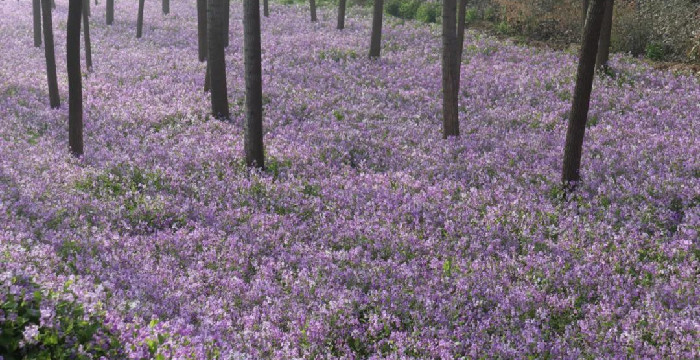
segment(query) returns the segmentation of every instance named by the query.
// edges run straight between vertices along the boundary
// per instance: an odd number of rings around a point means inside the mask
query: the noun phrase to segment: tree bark
[[[263,0],[263,4],[264,14],[265,17],[269,17],[269,0]]]
[[[42,43],[41,34],[41,11],[40,0],[32,0],[33,27],[34,43],[34,47],[40,47]]]
[[[55,0],[51,0],[51,3],[52,9],[56,9],[56,7]]]
[[[310,0],[310,10],[311,22],[316,22],[317,20],[316,1],[314,0]]]
[[[344,29],[345,25],[345,20],[346,4],[346,0],[339,0],[338,13],[337,25],[337,29],[341,30]]]
[[[196,4],[197,6],[198,30],[198,51],[199,61],[202,62],[206,61],[208,51],[207,48],[207,0],[197,0]]]
[[[210,69],[209,62],[207,62],[206,67],[205,74],[204,87],[204,91],[205,93],[210,91],[211,89],[211,74]]]
[[[374,4],[371,39],[369,57],[372,58],[379,58],[381,50],[381,43],[383,15],[383,0],[375,0]]]
[[[598,46],[598,50],[596,62],[596,68],[605,70],[608,65],[611,37],[612,26],[613,20],[614,0],[607,0],[605,12],[601,28],[601,32]]]
[[[574,91],[567,132],[562,173],[562,182],[567,189],[573,189],[580,178],[580,168],[582,149],[590,102],[590,97],[594,78],[596,57],[604,13],[607,0],[592,0],[588,13],[578,65],[576,85]]]
[[[108,25],[112,25],[114,18],[114,0],[106,0],[106,24]]]
[[[261,29],[259,9],[259,0],[244,0],[244,57],[245,67],[246,101],[245,153],[247,166],[252,167],[264,168],[263,128],[262,123],[263,112],[262,107],[262,74],[261,51]]]
[[[92,72],[92,61],[91,44],[89,22],[87,8],[83,5],[83,20],[85,49],[86,63],[86,68],[88,72]],[[91,2],[88,0],[84,0],[84,5],[88,4]]]
[[[209,0],[207,15],[208,33],[208,60],[209,72],[211,83],[211,97],[212,113],[215,118],[220,119],[226,119],[230,118],[228,105],[225,54],[225,12],[226,0]]]
[[[170,0],[162,0],[162,8],[163,14],[168,15],[170,11]]]
[[[138,14],[137,21],[137,27],[136,38],[142,38],[143,23],[145,0],[139,0]]]
[[[455,63],[460,59],[456,59],[457,37],[456,0],[443,0],[442,40],[443,46],[442,69],[443,105],[443,138],[447,138],[451,136],[459,136],[458,99],[458,75],[454,73],[456,68]]]
[[[50,104],[51,108],[60,108],[60,99],[58,89],[56,68],[55,51],[53,31],[52,20],[52,15],[51,0],[41,0],[43,23],[43,29],[45,48],[46,65],[48,85]]]
[[[69,140],[70,150],[73,155],[77,157],[82,156],[84,152],[83,145],[83,120],[82,97],[82,89],[80,59],[80,33],[82,10],[82,0],[69,0],[69,8],[68,12],[66,49],[67,57],[67,67],[69,91]]]
[[[582,18],[582,24],[581,26],[582,32],[585,27],[585,23],[587,18],[587,14],[589,7],[590,0],[582,0],[582,15],[581,20]]]
[[[86,12],[88,17],[90,17],[91,13],[90,8],[90,1],[88,0],[84,2],[83,7],[83,11]]]
[[[230,42],[230,0],[226,0],[225,20],[224,31],[225,29],[224,37],[225,47],[228,47]]]

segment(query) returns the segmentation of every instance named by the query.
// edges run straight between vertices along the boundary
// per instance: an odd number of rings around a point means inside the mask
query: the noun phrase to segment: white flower
[[[38,340],[39,330],[39,326],[37,325],[30,325],[25,328],[25,329],[23,333],[24,337],[24,342],[27,344],[34,344]]]

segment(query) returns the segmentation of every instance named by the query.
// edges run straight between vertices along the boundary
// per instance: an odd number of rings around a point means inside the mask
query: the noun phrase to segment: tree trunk
[[[84,38],[85,45],[86,67],[87,71],[90,72],[92,71],[91,41],[90,36],[89,20],[87,11],[87,7],[83,6],[83,16]],[[84,5],[88,4],[91,2],[88,0],[84,0]]]
[[[383,6],[383,0],[375,0],[374,4],[373,13],[371,40],[369,56],[371,58],[380,58],[381,45]]]
[[[106,24],[108,25],[112,25],[114,18],[114,0],[106,0]]]
[[[573,189],[580,178],[580,168],[582,148],[589,108],[590,97],[594,78],[596,56],[603,18],[607,0],[592,0],[588,13],[579,60],[576,81],[567,131],[562,174],[562,182],[567,189]]]
[[[40,47],[42,43],[41,36],[41,11],[40,0],[32,0],[33,27],[34,37],[34,47]]]
[[[202,62],[206,61],[208,51],[207,48],[207,0],[197,0],[196,4],[197,6],[198,32],[198,51],[199,61]]]
[[[264,14],[265,17],[269,17],[269,0],[263,0],[263,4]]]
[[[244,0],[244,50],[246,97],[246,121],[244,146],[247,166],[252,167],[264,168],[264,157],[262,115],[262,75],[261,52],[261,29],[259,9],[259,0]]]
[[[458,99],[458,88],[456,88],[458,82],[455,63],[460,59],[456,59],[457,37],[456,0],[443,0],[442,40],[443,46],[442,69],[443,105],[443,138],[447,138],[451,136],[459,136]]]
[[[225,47],[228,47],[230,42],[230,0],[226,0],[225,20],[224,31],[225,29],[224,38],[224,43]]]
[[[51,0],[51,3],[52,9],[56,9],[56,7],[55,0]]]
[[[596,62],[596,68],[605,70],[608,64],[610,47],[614,5],[614,0],[607,0],[605,12],[601,28],[601,32],[598,46],[598,50]]]
[[[43,23],[43,29],[45,48],[45,54],[47,75],[50,104],[51,108],[60,108],[60,99],[58,89],[56,69],[55,53],[52,20],[51,0],[41,0]]]
[[[344,29],[345,25],[345,18],[346,4],[346,0],[339,0],[338,10],[337,29],[341,30]]]
[[[209,62],[207,62],[206,67],[205,74],[204,87],[204,91],[205,93],[210,91],[211,89],[211,74],[210,69]]]
[[[68,81],[69,89],[69,140],[70,150],[73,155],[78,157],[83,155],[83,124],[82,91],[80,59],[80,33],[82,10],[82,0],[69,0],[69,5],[67,25],[67,37],[66,44]]]
[[[136,38],[141,38],[142,36],[143,23],[145,0],[139,0],[138,14],[137,21],[137,29]]]
[[[582,18],[582,24],[581,26],[582,32],[585,27],[585,23],[587,18],[587,14],[589,7],[590,0],[582,0],[582,15],[581,20]]]
[[[84,2],[83,7],[83,11],[86,13],[89,18],[91,14],[90,9],[90,1],[88,0]]]
[[[162,0],[162,8],[163,14],[168,15],[170,11],[170,0]]]
[[[207,12],[208,17],[207,21],[208,27],[207,31],[208,43],[208,62],[211,84],[211,97],[212,113],[215,118],[220,119],[229,119],[229,115],[227,91],[225,52],[225,12],[226,0],[209,0]]]
[[[310,0],[310,10],[311,22],[316,22],[317,20],[316,1],[314,0]]]

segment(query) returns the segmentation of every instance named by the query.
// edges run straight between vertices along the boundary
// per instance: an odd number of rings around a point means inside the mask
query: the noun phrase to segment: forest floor
[[[92,314],[101,316],[131,358],[220,359],[363,358],[699,358],[700,277],[700,83],[693,77],[657,71],[637,59],[616,55],[610,60],[617,77],[596,77],[584,149],[582,184],[568,202],[563,199],[558,179],[577,58],[570,53],[520,45],[470,30],[466,37],[460,96],[461,138],[441,139],[440,36],[436,28],[386,19],[381,60],[366,59],[371,21],[366,12],[350,11],[346,31],[335,31],[335,14],[321,8],[318,24],[309,23],[305,8],[272,4],[271,16],[262,20],[267,171],[251,173],[243,164],[244,91],[240,2],[233,2],[227,63],[231,122],[211,120],[208,95],[202,91],[206,65],[197,61],[195,1],[171,3],[171,15],[162,16],[159,4],[147,2],[143,39],[135,39],[136,2],[116,1],[115,24],[104,25],[104,2],[92,6],[93,72],[84,74],[85,157],[71,158],[67,143],[67,89],[65,51],[67,0],[58,0],[54,16],[62,108],[53,111],[48,104],[43,48],[32,47],[31,11],[27,2],[0,1],[0,240],[0,301],[18,278],[29,278],[47,294],[69,293]],[[41,311],[50,320],[50,302]]]

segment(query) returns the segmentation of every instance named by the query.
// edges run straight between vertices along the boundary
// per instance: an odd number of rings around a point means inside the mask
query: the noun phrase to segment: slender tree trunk
[[[613,20],[614,0],[607,0],[604,18],[601,27],[601,31],[598,48],[598,52],[596,62],[596,68],[602,69],[606,69],[608,65],[612,26]]]
[[[51,0],[41,0],[43,23],[43,29],[45,48],[45,52],[47,75],[48,85],[50,104],[51,108],[60,108],[60,99],[58,90],[55,55],[54,38],[53,34]]]
[[[589,7],[590,0],[582,0],[582,18],[581,16],[582,22],[582,27],[581,25],[582,32],[585,27],[585,23],[587,18],[587,14]]]
[[[106,24],[108,25],[112,25],[114,18],[114,0],[106,0]]]
[[[144,12],[145,0],[139,0],[138,14],[137,21],[137,29],[136,38],[141,38],[142,36]]]
[[[40,0],[32,0],[33,27],[34,35],[34,47],[40,47],[42,43],[41,36],[41,11]]]
[[[204,87],[204,91],[205,93],[210,91],[211,89],[211,75],[209,62],[207,61],[205,73]]]
[[[170,0],[162,0],[162,8],[163,14],[168,15],[170,11]]]
[[[317,20],[316,1],[314,0],[310,0],[310,10],[311,22],[316,22]]]
[[[82,10],[82,0],[69,0],[69,5],[67,25],[67,43],[66,47],[67,59],[67,67],[69,91],[69,142],[71,153],[78,157],[83,155],[83,120],[82,97],[81,67],[80,64],[80,33]]]
[[[338,10],[337,29],[341,30],[344,29],[345,25],[345,20],[346,4],[346,0],[339,0]]]
[[[459,136],[458,99],[458,90],[456,87],[459,82],[455,73],[456,68],[455,63],[460,60],[456,59],[457,37],[456,0],[443,0],[442,40],[443,46],[442,69],[443,103],[443,138],[447,138],[451,136]]]
[[[90,73],[92,70],[92,57],[91,46],[90,31],[88,14],[85,6],[83,6],[83,18],[84,36],[85,48],[86,64],[86,68]],[[88,0],[84,0],[84,5],[91,2]]]
[[[196,4],[197,6],[198,32],[198,51],[199,61],[202,62],[206,61],[208,51],[207,48],[207,0],[197,0]]]
[[[226,0],[225,21],[224,29],[225,31],[224,37],[225,47],[228,47],[230,42],[230,0]]]
[[[375,0],[373,9],[372,28],[370,49],[369,56],[371,58],[379,58],[381,50],[381,43],[383,15],[383,0]]]
[[[51,3],[52,9],[56,9],[56,7],[55,0],[51,0]]]
[[[225,12],[226,0],[209,0],[209,4],[207,13],[208,17],[208,63],[211,82],[211,97],[212,113],[215,118],[220,119],[229,119],[226,73],[225,52]]]
[[[263,4],[264,14],[265,17],[269,17],[269,0],[263,0]]]
[[[262,103],[262,74],[261,51],[261,28],[259,8],[259,0],[244,0],[244,52],[246,95],[246,113],[245,144],[246,164],[250,167],[264,168],[263,128],[262,123],[263,114]]]
[[[83,10],[86,14],[87,12],[87,16],[90,17],[91,13],[90,8],[90,1],[88,0],[84,2],[83,6]]]
[[[596,57],[604,13],[607,0],[592,0],[586,22],[578,66],[576,83],[572,102],[564,152],[564,157],[562,175],[562,181],[567,189],[573,189],[580,178],[580,167],[583,143],[591,93],[594,77]]]

